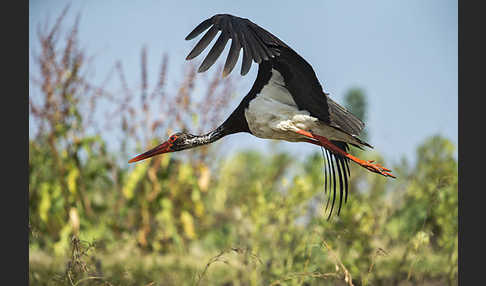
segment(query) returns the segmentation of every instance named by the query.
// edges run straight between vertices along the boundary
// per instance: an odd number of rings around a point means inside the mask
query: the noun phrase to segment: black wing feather
[[[189,40],[193,39],[211,26],[211,28],[190,53],[186,59],[192,59],[201,53],[215,36],[214,30],[219,31],[226,35],[233,40],[238,37],[242,48],[247,51],[245,60],[245,52],[241,73],[243,76],[249,71],[248,59],[260,63],[274,57],[280,53],[276,49],[279,47],[287,47],[287,45],[270,33],[247,19],[234,16],[227,14],[218,14],[202,22],[192,31],[184,39]],[[226,43],[222,41],[214,44],[213,48],[216,47],[216,51],[223,50]],[[200,70],[204,71],[214,64],[212,56]],[[226,75],[232,71],[231,64],[228,64],[225,74]],[[228,63],[232,63],[236,54],[230,54],[232,60]]]
[[[273,60],[273,68],[280,72],[284,78],[285,84],[293,98],[299,109],[308,111],[312,116],[317,118],[323,122],[330,124],[331,122],[327,95],[323,91],[322,87],[316,76],[314,71],[308,62],[307,62],[293,50],[289,48],[280,48],[281,54]]]
[[[231,45],[229,53],[224,66],[223,75],[224,77],[230,73],[236,64],[240,53],[241,47],[241,46],[238,35],[235,33],[233,29],[230,31],[231,35]],[[229,25],[231,29],[232,27],[232,23],[230,21]]]
[[[252,54],[251,50],[249,47],[248,41],[246,36],[243,32],[238,35],[240,36],[243,49],[243,56],[241,70],[241,75],[246,75],[249,71],[251,67],[253,57]],[[240,23],[236,25],[240,26]]]
[[[213,46],[208,54],[202,63],[198,70],[198,72],[203,72],[205,71],[214,64],[224,49],[226,44],[230,37],[226,31],[223,31],[220,35],[216,42]]]
[[[185,40],[190,40],[196,37],[201,33],[213,25],[212,21],[211,19],[207,19],[199,24],[190,34],[186,36]]]
[[[218,29],[214,26],[209,30],[206,33],[200,40],[186,58],[186,60],[189,60],[194,58],[198,56],[210,43],[214,38],[218,32]]]
[[[259,49],[260,47],[258,43],[253,34],[254,33],[249,32],[247,27],[244,27],[244,30],[246,30],[246,34],[250,49],[251,49],[253,57],[253,59],[256,63],[260,64],[262,60],[261,53]]]

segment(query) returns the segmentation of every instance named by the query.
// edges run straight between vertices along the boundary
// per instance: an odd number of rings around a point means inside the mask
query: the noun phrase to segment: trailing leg
[[[295,132],[310,138],[307,142],[320,146],[322,146],[330,151],[341,155],[351,160],[372,172],[380,174],[386,177],[396,178],[394,175],[390,174],[391,170],[384,167],[377,163],[372,160],[370,161],[366,161],[358,158],[346,152],[335,145],[325,137],[303,130],[299,130]]]

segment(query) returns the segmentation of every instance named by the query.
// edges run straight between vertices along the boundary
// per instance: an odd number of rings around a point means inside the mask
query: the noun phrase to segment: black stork
[[[336,172],[339,178],[340,198],[338,216],[341,208],[343,193],[347,202],[349,169],[348,162],[350,160],[371,171],[387,177],[393,177],[390,170],[372,161],[362,160],[348,153],[350,144],[359,148],[373,147],[358,137],[364,126],[363,122],[329,97],[323,90],[311,65],[286,44],[275,36],[249,20],[227,14],[218,14],[200,23],[185,39],[191,40],[209,28],[185,59],[190,60],[198,56],[210,43],[220,30],[220,35],[199,67],[198,72],[205,72],[214,64],[231,38],[231,46],[223,70],[223,77],[231,73],[239,57],[240,50],[243,49],[241,75],[247,75],[253,61],[258,63],[258,74],[251,89],[231,115],[216,129],[204,135],[195,135],[181,131],[170,136],[167,141],[142,154],[133,158],[129,162],[135,162],[160,154],[179,151],[215,142],[225,136],[240,132],[246,132],[260,138],[284,140],[292,142],[308,142],[322,147],[326,150],[327,164],[325,175],[325,187],[327,191],[327,181],[330,177],[329,189],[333,185],[333,199],[329,216],[331,215],[336,196]]]

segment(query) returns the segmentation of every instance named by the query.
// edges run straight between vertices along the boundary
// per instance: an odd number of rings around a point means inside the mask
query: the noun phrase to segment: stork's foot
[[[313,140],[305,140],[308,142],[317,145],[322,146],[330,150],[335,153],[336,153],[353,161],[372,172],[380,174],[386,177],[397,178],[391,174],[391,170],[384,167],[377,163],[374,163],[374,160],[368,161],[363,160],[356,157],[342,150],[331,142],[325,137],[303,130],[299,130],[295,132],[300,134],[312,139]]]
[[[366,161],[358,162],[361,166],[369,170],[369,171],[377,173],[387,177],[397,178],[395,176],[388,172],[391,172],[391,170],[384,167],[377,163],[374,163],[373,165],[374,160],[370,160],[372,161]]]

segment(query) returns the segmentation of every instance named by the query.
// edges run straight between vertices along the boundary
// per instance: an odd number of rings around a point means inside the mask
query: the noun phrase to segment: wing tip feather
[[[219,30],[225,34],[227,33],[229,38],[237,37],[242,37],[239,41],[238,46],[246,50],[248,59],[242,63],[242,68],[240,72],[242,76],[246,75],[249,71],[253,62],[260,64],[264,61],[270,60],[280,55],[278,48],[279,45],[286,45],[269,32],[260,27],[248,19],[228,14],[217,14],[205,20],[195,27],[185,38],[185,40],[192,40],[205,31],[210,28],[193,49],[185,58],[186,61],[191,60],[198,56],[209,44],[215,35],[213,30]],[[235,56],[230,53],[228,56],[223,73],[223,77],[229,75],[233,70],[237,60],[229,57]],[[197,72],[203,72],[213,65],[220,55],[219,51],[221,47],[218,47],[217,57],[208,59],[207,55],[202,65]]]

